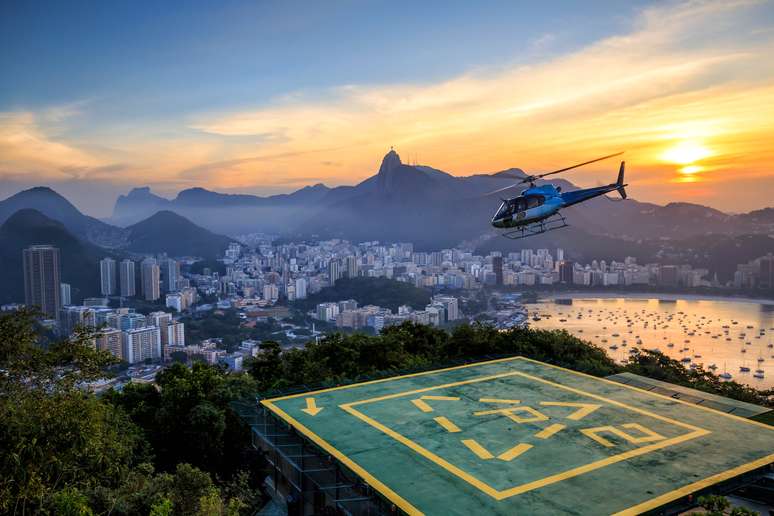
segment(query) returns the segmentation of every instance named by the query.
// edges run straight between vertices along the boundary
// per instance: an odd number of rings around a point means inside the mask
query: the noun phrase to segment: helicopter
[[[568,226],[565,217],[559,213],[561,209],[568,207],[611,192],[617,192],[622,200],[627,198],[624,180],[625,161],[621,161],[618,176],[616,182],[607,185],[561,193],[561,186],[550,184],[535,186],[535,180],[624,154],[619,152],[551,172],[523,177],[508,173],[490,177],[511,177],[520,180],[516,183],[485,194],[489,196],[528,183],[529,187],[522,191],[518,197],[504,199],[491,221],[493,227],[499,229],[509,229],[501,235],[514,240],[537,235]]]

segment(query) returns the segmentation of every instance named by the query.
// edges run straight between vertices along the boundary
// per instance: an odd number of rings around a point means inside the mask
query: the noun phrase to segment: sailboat
[[[732,375],[731,374],[727,372],[726,365],[725,361],[724,364],[724,369],[723,373],[720,374],[719,377],[726,380],[730,380],[732,377]]]

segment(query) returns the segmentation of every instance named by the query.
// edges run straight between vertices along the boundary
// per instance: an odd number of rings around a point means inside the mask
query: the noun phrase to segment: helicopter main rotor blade
[[[515,183],[505,187],[483,194],[479,197],[488,197],[490,196],[509,189],[519,186],[521,183],[520,181],[519,183]]]
[[[617,156],[622,155],[624,151],[598,158],[568,167],[546,173],[529,176],[521,182],[528,182],[538,178],[542,178],[551,175],[556,174],[580,167],[586,165],[607,159]]]
[[[484,178],[491,179],[495,179],[495,180],[504,178],[520,180],[524,178],[524,175],[518,175],[514,173],[506,172],[502,172],[492,175],[484,175],[478,176]]]

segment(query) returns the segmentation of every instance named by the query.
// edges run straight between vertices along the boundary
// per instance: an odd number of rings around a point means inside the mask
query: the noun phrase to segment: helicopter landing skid
[[[558,214],[540,222],[533,223],[514,230],[503,233],[502,236],[509,239],[516,240],[545,233],[554,230],[570,226],[568,225],[564,216]]]

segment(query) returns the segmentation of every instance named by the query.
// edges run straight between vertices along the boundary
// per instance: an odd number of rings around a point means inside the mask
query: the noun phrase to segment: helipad
[[[265,406],[346,465],[405,512],[412,514],[551,514],[558,513],[580,514],[641,513],[703,488],[774,462],[774,427],[542,363],[516,357],[261,401]]]

